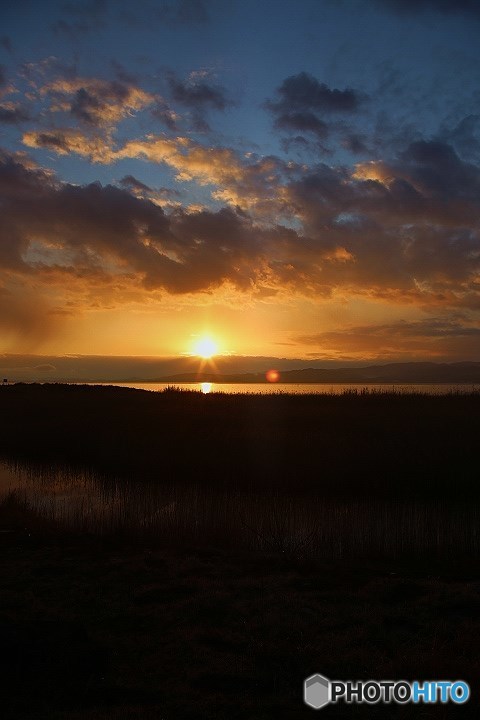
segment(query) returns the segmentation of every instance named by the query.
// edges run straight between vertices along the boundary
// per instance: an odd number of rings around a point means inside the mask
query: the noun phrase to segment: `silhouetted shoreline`
[[[387,385],[394,383],[452,383],[473,384],[480,383],[480,362],[441,363],[427,362],[407,362],[405,363],[390,363],[382,365],[370,365],[365,367],[315,368],[310,367],[287,370],[282,370],[279,374],[279,380],[283,383],[329,383],[333,384],[354,383],[377,384],[383,383]],[[203,370],[199,372],[186,372],[173,374],[155,379],[147,379],[143,382],[203,382],[226,383],[269,383],[266,372],[228,374]]]

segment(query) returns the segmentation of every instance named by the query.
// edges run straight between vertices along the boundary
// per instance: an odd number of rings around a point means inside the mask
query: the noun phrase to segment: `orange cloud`
[[[346,327],[313,335],[301,335],[295,337],[295,342],[317,348],[320,355],[341,358],[347,356],[351,359],[396,360],[427,357],[433,359],[454,360],[477,359],[480,348],[480,329],[465,317],[460,314],[450,316],[432,317],[417,321],[402,321],[386,324],[376,324]]]
[[[92,126],[111,126],[135,112],[151,105],[158,100],[156,96],[132,84],[115,80],[109,81],[96,78],[67,78],[63,77],[48,83],[40,88],[40,95],[50,97],[52,101],[50,109],[53,112],[64,112],[69,113],[78,120]]]
[[[129,157],[142,157],[174,167],[181,177],[220,187],[237,200],[236,208],[212,210],[177,205],[166,211],[144,191],[122,189],[97,183],[78,187],[59,182],[37,170],[29,170],[16,158],[4,159],[4,220],[8,239],[0,261],[21,272],[45,272],[45,266],[84,268],[84,277],[92,280],[100,270],[113,278],[131,274],[137,287],[148,293],[161,289],[172,294],[214,292],[228,283],[245,293],[274,295],[279,292],[318,298],[359,296],[390,303],[415,304],[422,307],[478,307],[480,262],[478,227],[471,222],[479,200],[475,194],[478,175],[441,148],[433,147],[424,162],[425,148],[413,148],[404,161],[426,189],[422,195],[394,182],[388,188],[375,181],[354,180],[347,171],[319,165],[313,170],[287,166],[276,158],[245,158],[226,148],[205,149],[187,138],[148,137],[145,141],[131,141],[119,150],[90,144],[90,139],[72,132],[54,136],[57,150],[66,152],[61,143],[79,144],[79,152],[104,153],[107,160]],[[432,174],[424,171],[422,164],[446,160],[464,186],[460,200],[471,209],[462,220],[473,224],[456,226],[458,209],[455,203],[440,202],[440,190],[425,187]],[[437,211],[449,216],[450,224],[432,224],[431,219]],[[29,134],[26,140],[37,146],[54,139]],[[295,228],[280,225],[282,214],[298,223]],[[277,196],[271,189],[278,177],[283,183]],[[457,185],[450,187],[448,178],[441,180],[453,195]],[[20,203],[14,193],[22,193]]]
[[[108,140],[104,137],[92,134],[87,134],[81,130],[69,128],[40,131],[33,130],[25,132],[22,138],[24,145],[31,148],[40,148],[52,150],[58,154],[64,156],[73,153],[97,163],[107,164],[113,161],[114,157],[114,153],[108,143]]]

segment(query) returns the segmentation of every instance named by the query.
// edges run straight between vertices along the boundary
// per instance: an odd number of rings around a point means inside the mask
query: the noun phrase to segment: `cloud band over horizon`
[[[123,15],[111,7],[79,2],[77,15],[62,20],[76,23],[77,59],[53,57],[12,59],[13,35],[2,45],[5,57],[0,74],[0,125],[8,128],[0,155],[0,324],[3,352],[105,352],[107,322],[113,352],[179,354],[185,350],[185,338],[204,326],[227,337],[235,352],[312,357],[334,360],[409,358],[472,359],[478,356],[477,331],[480,307],[480,100],[470,88],[470,76],[455,97],[449,76],[418,110],[392,60],[363,84],[355,72],[342,70],[343,83],[304,68],[258,84],[255,109],[227,74],[191,58],[187,74],[175,60],[154,73],[146,72],[138,61],[124,56],[96,69],[79,58],[86,38],[102,32],[114,46],[115,33],[122,32]],[[181,42],[194,26],[211,33],[223,11],[214,3],[172,3],[158,22],[174,29]],[[355,6],[373,23],[410,22],[411,13],[377,13],[374,1]],[[268,135],[241,139],[237,126],[247,107]],[[439,37],[447,29],[449,8],[442,6],[437,16]],[[52,9],[51,25],[59,44],[66,31]],[[437,78],[446,61],[440,55],[427,71]],[[456,17],[460,34],[470,8]],[[141,340],[136,334],[140,317],[144,332]],[[154,4],[145,3],[145,13],[153,12]]]

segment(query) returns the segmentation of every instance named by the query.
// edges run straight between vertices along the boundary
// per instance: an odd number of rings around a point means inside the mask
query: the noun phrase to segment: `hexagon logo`
[[[320,709],[329,703],[330,699],[330,682],[326,677],[316,674],[307,678],[304,683],[304,700],[306,704],[315,709]]]

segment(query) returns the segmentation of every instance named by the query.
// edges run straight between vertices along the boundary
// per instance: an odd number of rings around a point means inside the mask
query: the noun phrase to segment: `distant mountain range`
[[[355,367],[328,369],[311,368],[287,370],[280,372],[279,382],[288,383],[412,383],[480,383],[480,362],[437,363],[429,362],[408,362],[355,368]],[[264,383],[268,382],[264,373],[222,374],[211,372],[194,373],[190,372],[171,375],[150,380],[147,382],[197,382],[238,383]]]

